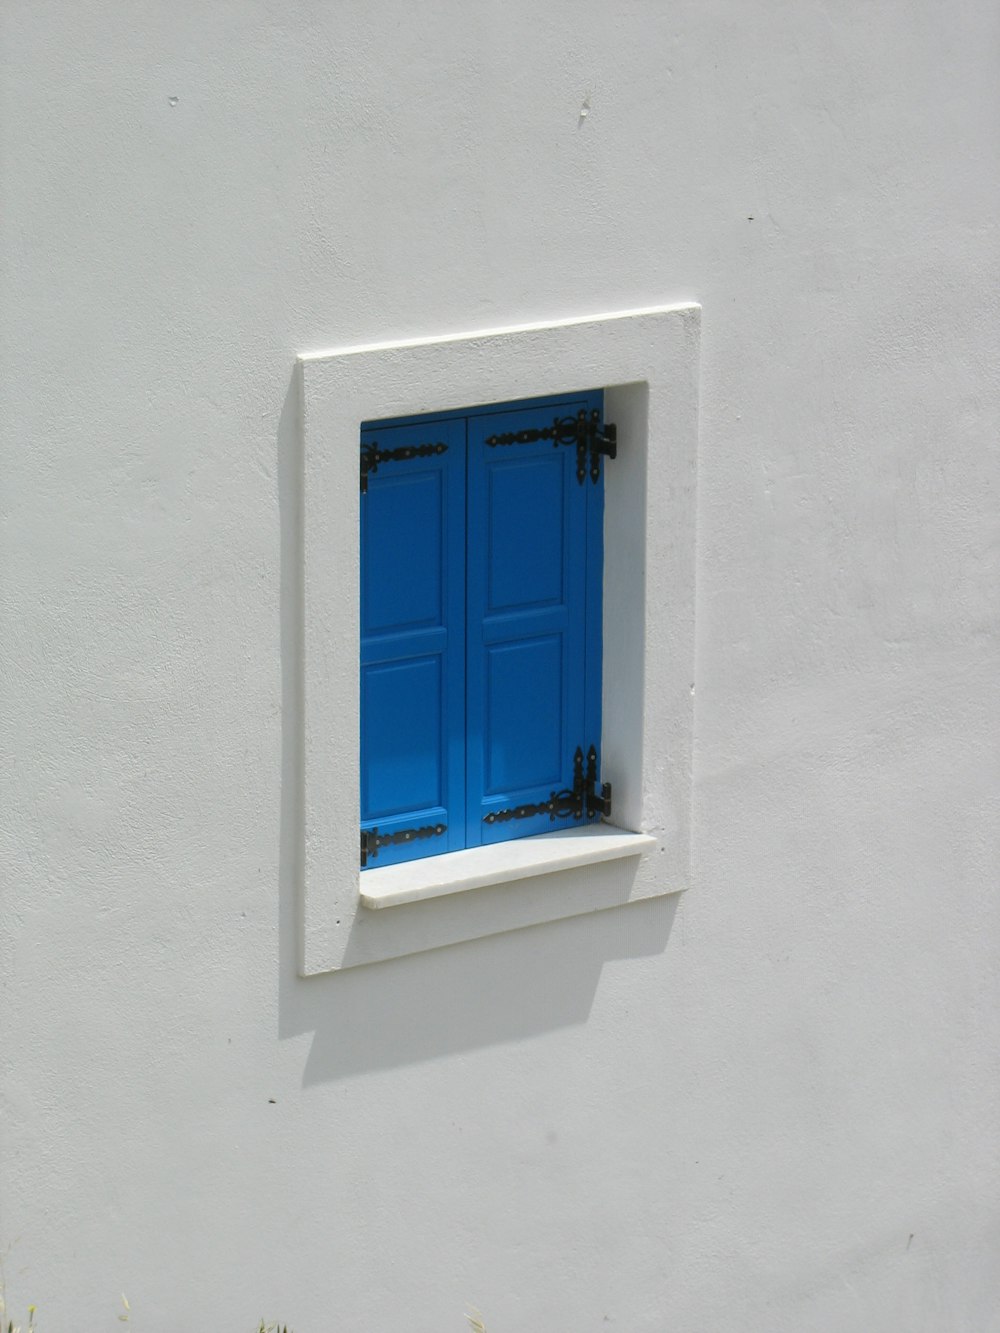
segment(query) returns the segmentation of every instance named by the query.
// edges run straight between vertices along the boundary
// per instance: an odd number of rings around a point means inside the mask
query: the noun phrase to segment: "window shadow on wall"
[[[604,965],[610,961],[658,954],[665,949],[679,898],[654,899],[321,976],[303,978],[297,975],[299,896],[303,862],[303,650],[304,632],[302,442],[297,371],[289,386],[278,427],[277,464],[281,532],[280,635],[282,683],[282,730],[279,874],[279,1038],[314,1034],[303,1073],[303,1085],[322,1083],[364,1071],[390,1068],[520,1039],[587,1021]]]

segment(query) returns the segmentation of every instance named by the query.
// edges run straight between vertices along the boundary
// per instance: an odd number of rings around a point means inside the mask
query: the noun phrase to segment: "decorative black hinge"
[[[617,457],[617,432],[614,424],[600,422],[600,413],[595,409],[588,412],[582,408],[576,416],[556,417],[552,425],[543,429],[530,429],[488,436],[485,442],[489,447],[523,444],[552,439],[554,447],[575,446],[577,451],[577,478],[580,484],[584,484],[588,469],[588,455],[590,479],[596,484],[600,477],[600,459],[602,455],[611,459]]]
[[[379,848],[394,845],[400,845],[419,839],[424,839],[444,834],[447,830],[447,825],[438,824],[402,830],[387,834],[380,834],[377,827],[367,830],[362,830],[360,834],[360,852],[361,868],[366,867],[369,859],[377,859]]]
[[[548,801],[528,804],[489,813],[482,820],[489,825],[548,814],[550,821],[571,818],[575,820],[590,819],[597,815],[610,816],[612,807],[612,790],[610,782],[601,784],[600,796],[596,794],[597,778],[597,749],[592,745],[588,751],[585,774],[583,750],[578,746],[574,756],[574,780],[572,788],[552,792]]]
[[[360,489],[362,494],[367,493],[369,474],[376,472],[380,464],[389,461],[404,461],[419,457],[426,457],[442,454],[447,451],[448,446],[445,442],[428,443],[415,446],[407,446],[389,450],[380,450],[375,442],[361,446],[360,461]]]
[[[609,818],[612,811],[612,788],[610,783],[606,782],[600,784],[600,795],[597,794],[597,758],[596,749],[592,744],[588,752],[585,785],[585,798],[588,817],[592,818],[596,813]]]

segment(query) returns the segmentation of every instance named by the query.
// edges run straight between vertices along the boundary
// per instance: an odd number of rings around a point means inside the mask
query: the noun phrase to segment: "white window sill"
[[[380,909],[460,893],[485,886],[504,883],[588,865],[640,855],[655,849],[658,840],[654,836],[629,832],[607,824],[595,824],[454,852],[398,865],[368,869],[361,877],[360,902],[367,909]]]

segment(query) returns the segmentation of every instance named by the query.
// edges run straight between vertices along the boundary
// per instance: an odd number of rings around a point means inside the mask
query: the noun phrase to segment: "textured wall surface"
[[[775,4],[762,0],[493,3],[285,0],[6,0],[0,13],[0,146],[2,150],[2,615],[0,1240],[14,1313],[37,1301],[46,1332],[111,1327],[122,1288],[144,1333],[185,1326],[248,1330],[260,1312],[318,1330],[461,1331],[467,1300],[484,1312],[489,1333],[931,1332],[1000,1329],[997,713],[998,158],[995,6],[982,0]],[[309,350],[689,300],[702,302],[693,890],[687,894],[314,979],[297,979],[288,804],[282,802],[282,452],[295,431],[294,356]]]

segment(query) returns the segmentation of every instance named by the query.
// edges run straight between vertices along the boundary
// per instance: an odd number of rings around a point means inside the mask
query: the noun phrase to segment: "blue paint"
[[[385,832],[446,822],[448,834],[380,850],[375,866],[572,826],[577,821],[539,816],[487,825],[483,815],[513,806],[546,802],[552,793],[572,786],[574,752],[600,743],[604,481],[578,484],[575,449],[544,441],[491,448],[484,441],[493,434],[548,427],[556,417],[604,406],[600,391],[366,425],[361,439],[384,450],[447,441],[448,452],[428,458],[384,462],[368,478],[368,494],[362,497],[362,649],[361,826]]]
[[[464,423],[452,421],[365,431],[361,443],[376,443],[384,451],[443,441],[448,451],[428,457],[383,462],[368,477],[368,491],[361,499],[361,829],[377,827],[380,834],[439,824],[446,825],[447,833],[413,843],[381,848],[371,864],[384,865],[464,847],[465,603],[466,441]]]

